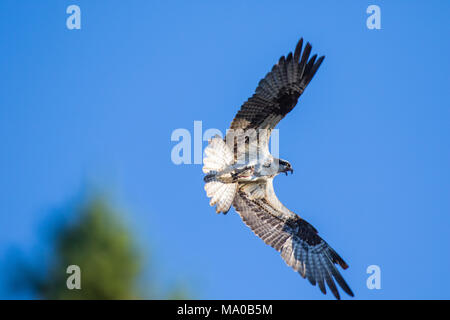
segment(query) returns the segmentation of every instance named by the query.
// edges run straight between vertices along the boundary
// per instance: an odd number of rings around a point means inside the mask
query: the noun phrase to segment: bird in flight
[[[336,264],[347,270],[348,265],[318,234],[317,230],[312,225],[284,206],[275,195],[273,184],[274,177],[281,173],[294,172],[289,161],[275,158],[270,154],[268,145],[271,131],[285,115],[291,111],[323,61],[325,57],[310,56],[312,46],[308,43],[303,47],[303,39],[300,39],[293,53],[281,57],[271,70],[259,83],[253,95],[241,106],[223,140],[220,136],[213,137],[206,148],[203,163],[205,190],[212,206],[216,205],[216,212],[226,214],[232,205],[249,228],[268,245],[278,251],[285,262],[313,285],[317,283],[321,291],[326,294],[325,282],[337,300],[341,298],[335,282],[349,295],[353,297],[353,293],[337,269]]]

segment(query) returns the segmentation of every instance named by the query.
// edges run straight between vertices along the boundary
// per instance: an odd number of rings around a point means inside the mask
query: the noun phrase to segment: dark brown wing
[[[322,63],[324,56],[317,59],[317,54],[309,58],[311,51],[311,45],[307,43],[302,53],[303,39],[300,39],[293,54],[289,53],[287,57],[282,56],[279,61],[258,85],[253,96],[244,103],[231,124],[230,129],[273,129],[282,118],[294,108],[297,103],[298,99],[305,89]]]
[[[353,293],[337,269],[335,264],[339,264],[344,269],[348,268],[347,264],[318,234],[317,230],[307,222],[282,206],[278,199],[274,200],[271,191],[266,197],[257,199],[253,198],[241,189],[235,197],[233,205],[247,226],[267,244],[279,251],[283,260],[303,277],[308,279],[312,285],[318,284],[321,291],[326,294],[325,282],[336,298],[341,299],[335,283],[335,280],[347,294],[353,297]]]

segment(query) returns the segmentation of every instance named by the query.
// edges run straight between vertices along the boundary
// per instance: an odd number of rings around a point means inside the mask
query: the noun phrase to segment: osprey
[[[284,206],[274,194],[273,179],[280,173],[294,172],[289,161],[275,158],[270,154],[268,145],[271,131],[285,115],[291,111],[323,61],[324,56],[317,59],[317,54],[310,58],[311,46],[308,42],[303,50],[303,39],[300,39],[293,54],[289,53],[286,57],[282,56],[274,67],[259,83],[253,95],[242,106],[235,117],[224,139],[218,136],[213,137],[206,148],[203,166],[205,190],[212,206],[216,205],[216,212],[226,214],[232,205],[249,228],[266,243],[278,251],[285,262],[313,285],[317,283],[321,291],[326,294],[325,282],[336,298],[341,299],[335,281],[349,295],[353,297],[353,293],[337,269],[335,263],[347,270],[348,265],[319,235],[314,227]]]

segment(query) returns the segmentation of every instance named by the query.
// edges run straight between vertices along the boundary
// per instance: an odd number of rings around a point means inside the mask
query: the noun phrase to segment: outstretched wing
[[[317,54],[309,58],[311,51],[311,44],[307,43],[302,53],[303,39],[300,39],[293,54],[289,53],[286,58],[282,56],[277,64],[273,66],[272,70],[260,81],[252,97],[247,100],[241,107],[231,124],[230,128],[233,135],[237,136],[236,131],[240,129],[246,131],[250,129],[268,129],[265,133],[268,137],[264,137],[264,143],[260,143],[260,147],[267,148],[264,152],[268,152],[268,148],[267,144],[272,130],[284,116],[294,108],[299,98],[315,74],[324,59],[324,55],[317,60]],[[234,139],[231,135],[227,134],[226,140]],[[235,154],[239,153],[235,148]]]
[[[336,298],[341,299],[335,283],[335,280],[347,294],[353,297],[353,293],[337,269],[335,264],[339,264],[344,269],[348,268],[347,264],[318,234],[317,230],[307,222],[283,206],[273,192],[273,179],[268,179],[266,186],[266,195],[262,198],[255,198],[248,194],[245,188],[241,188],[236,195],[233,204],[236,210],[249,228],[267,244],[279,251],[283,260],[303,277],[308,279],[312,285],[318,284],[321,291],[326,294],[325,282]]]

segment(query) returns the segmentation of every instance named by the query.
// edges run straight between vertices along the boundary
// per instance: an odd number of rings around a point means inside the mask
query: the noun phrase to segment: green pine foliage
[[[81,209],[76,221],[65,226],[59,231],[54,244],[54,254],[45,277],[36,282],[36,288],[40,298],[49,299],[136,299],[141,298],[137,284],[138,277],[141,271],[141,260],[130,233],[124,226],[117,215],[104,199],[97,198],[91,201]],[[76,265],[80,267],[81,273],[81,289],[68,289],[66,283],[69,276],[66,272],[68,265]]]

